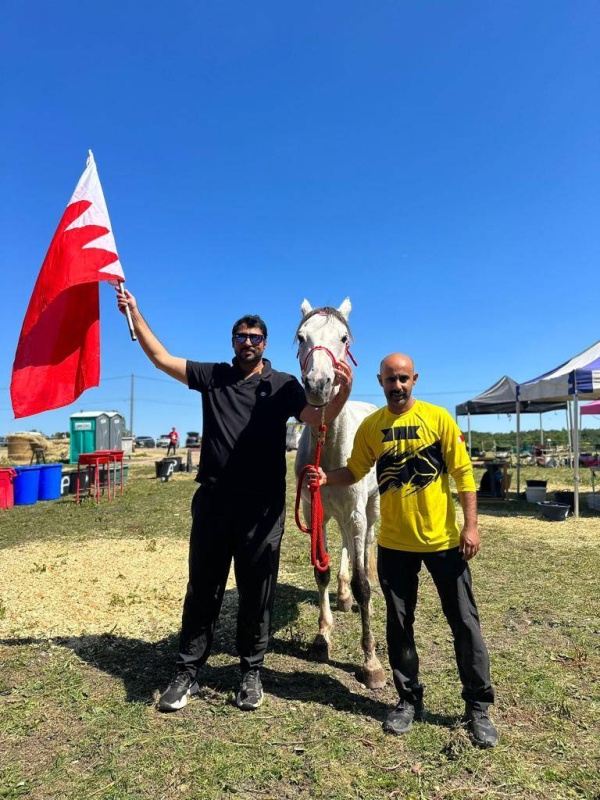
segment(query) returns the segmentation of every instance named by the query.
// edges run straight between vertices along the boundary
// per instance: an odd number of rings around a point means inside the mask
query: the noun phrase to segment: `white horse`
[[[365,478],[350,487],[322,487],[323,523],[325,542],[327,521],[334,517],[342,534],[342,549],[338,577],[337,608],[343,612],[352,609],[352,594],[360,608],[362,627],[362,648],[364,653],[363,680],[368,688],[381,688],[386,682],[385,673],[375,653],[375,645],[370,623],[371,605],[370,600],[375,524],[379,514],[379,493],[375,474],[372,470]],[[347,297],[338,309],[327,307],[313,309],[307,299],[301,304],[302,319],[296,333],[299,349],[298,353],[307,402],[315,406],[324,406],[338,389],[335,385],[334,363],[347,360],[351,335],[347,320],[352,305]],[[377,409],[375,405],[362,402],[348,401],[336,419],[327,426],[326,440],[322,448],[320,465],[326,471],[345,466],[352,447],[354,435],[362,419]],[[328,590],[330,571],[321,572],[315,569],[320,604],[319,629],[311,651],[316,660],[327,662],[330,656],[330,635],[333,623]],[[295,465],[297,477],[306,464],[314,464],[318,435],[316,429],[306,426],[299,443]],[[310,520],[310,493],[304,488],[302,493],[304,520]],[[353,574],[350,580],[349,563]]]

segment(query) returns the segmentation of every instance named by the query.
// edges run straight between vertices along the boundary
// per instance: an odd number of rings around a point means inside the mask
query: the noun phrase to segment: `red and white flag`
[[[53,238],[39,274],[24,320],[14,361],[10,391],[15,419],[71,404],[85,389],[98,385],[100,372],[99,281],[108,280],[114,284],[125,280],[117,252],[105,201],[93,156],[90,150],[85,170],[64,213]]]

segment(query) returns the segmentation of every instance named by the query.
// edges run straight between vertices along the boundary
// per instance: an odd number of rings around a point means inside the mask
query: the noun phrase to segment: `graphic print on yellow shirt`
[[[378,543],[385,547],[413,552],[432,552],[458,546],[459,534],[454,504],[449,485],[449,473],[454,478],[459,491],[476,491],[472,467],[460,429],[445,409],[417,400],[410,410],[400,415],[393,414],[385,407],[375,412],[364,420],[357,431],[352,453],[346,464],[358,481],[375,465],[379,487],[381,507],[381,519]]]

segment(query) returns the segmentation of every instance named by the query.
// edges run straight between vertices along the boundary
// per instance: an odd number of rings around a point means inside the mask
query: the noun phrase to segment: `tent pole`
[[[542,420],[542,413],[540,412],[539,416],[540,436],[540,443],[543,448],[544,445],[544,434]]]
[[[469,454],[472,460],[472,450],[471,429],[471,416],[469,411],[468,416],[468,438]]]
[[[579,432],[578,419],[579,415],[577,390],[574,395],[573,418],[573,442],[574,486],[574,516],[579,518]]]
[[[516,405],[516,438],[517,460],[517,497],[520,498],[520,485],[521,469],[520,446],[520,402],[521,401],[517,400]]]

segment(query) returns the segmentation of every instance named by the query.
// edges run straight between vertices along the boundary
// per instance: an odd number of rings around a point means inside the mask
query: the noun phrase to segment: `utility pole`
[[[131,374],[130,400],[130,432],[131,436],[134,436],[134,374]]]

